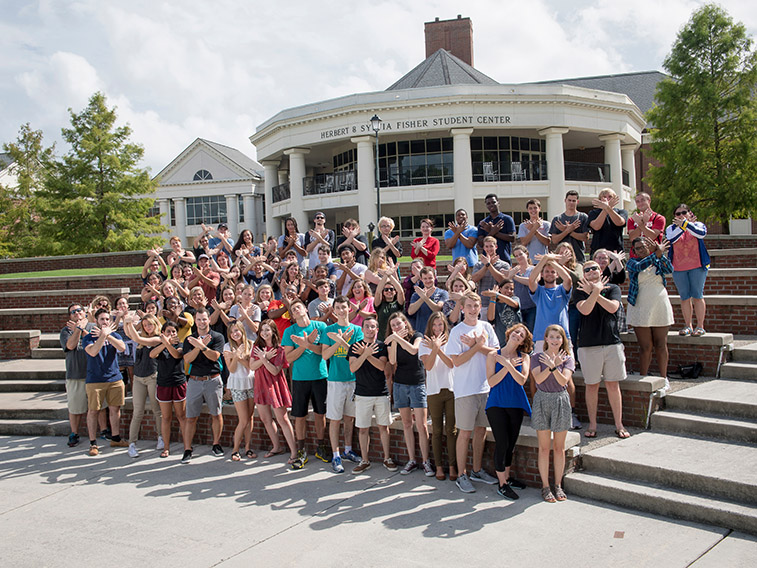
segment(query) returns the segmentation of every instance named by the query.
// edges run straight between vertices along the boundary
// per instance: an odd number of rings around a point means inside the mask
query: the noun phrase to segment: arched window
[[[208,171],[204,169],[202,169],[197,171],[194,175],[193,181],[213,180],[212,174]]]

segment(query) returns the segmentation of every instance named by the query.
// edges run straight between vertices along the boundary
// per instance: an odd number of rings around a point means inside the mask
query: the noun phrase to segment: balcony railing
[[[289,199],[290,199],[290,186],[289,182],[288,182],[272,187],[272,199],[273,203],[275,203]]]
[[[307,177],[303,178],[304,188],[304,195],[317,195],[357,190],[356,171],[346,171],[324,174],[319,174],[313,177]]]
[[[577,181],[600,182],[611,183],[610,164],[593,163],[572,162],[565,161],[565,177],[566,181]]]
[[[482,182],[538,181],[547,179],[547,165],[546,161],[527,161],[488,162],[473,162],[473,182]]]
[[[389,169],[385,168],[380,168],[379,173],[381,187],[398,187],[416,185],[423,185],[449,183],[454,182],[452,164],[405,166],[399,167],[395,164],[392,164]]]

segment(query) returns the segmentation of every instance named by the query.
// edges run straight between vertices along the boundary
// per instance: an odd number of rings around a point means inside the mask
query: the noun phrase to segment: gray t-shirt
[[[575,232],[580,233],[587,233],[589,229],[588,222],[588,214],[578,211],[575,215],[569,216],[564,212],[557,216],[552,220],[549,232],[552,235],[560,234],[563,231],[556,227],[556,222],[558,221],[564,224],[568,224],[573,222],[578,219],[580,221],[580,225]],[[572,246],[577,263],[583,264],[585,260],[585,242],[574,238],[571,234],[559,242],[568,242]]]
[[[87,367],[87,355],[82,345],[82,338],[85,334],[81,334],[77,347],[72,350],[67,349],[66,345],[69,338],[73,333],[68,327],[64,327],[60,333],[60,344],[65,353],[65,357],[66,379],[86,379]],[[84,326],[88,332],[95,327],[94,323],[89,322]]]

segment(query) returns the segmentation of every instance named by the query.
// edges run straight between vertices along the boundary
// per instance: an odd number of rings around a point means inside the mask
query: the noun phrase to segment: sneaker
[[[303,468],[308,461],[308,457],[307,452],[303,449],[297,451],[297,457],[290,467],[294,470],[298,470]]]
[[[397,471],[398,467],[394,461],[391,457],[383,460],[383,465],[388,471],[393,472]]]
[[[352,474],[356,475],[360,474],[364,472],[371,467],[371,462],[363,461],[361,461],[358,465],[353,468],[352,473]]]
[[[509,477],[507,481],[508,485],[516,489],[524,489],[527,487],[525,483],[524,482],[513,477]]]
[[[431,477],[435,476],[435,471],[429,459],[428,461],[423,462],[422,465],[424,472],[424,473],[426,477]]]
[[[406,463],[406,464],[400,472],[403,475],[407,475],[419,468],[418,467],[418,465],[415,460],[411,460]]]
[[[315,455],[316,458],[319,459],[325,463],[330,463],[334,457],[332,451],[324,445],[320,444],[317,449]]]
[[[128,441],[122,438],[120,440],[116,441],[111,439],[110,444],[111,447],[127,447],[130,445]]]
[[[69,434],[68,441],[68,447],[74,447],[80,443],[80,439],[79,435],[72,432],[72,433]]]
[[[478,471],[472,471],[470,475],[470,480],[472,481],[481,482],[486,484],[493,485],[498,483],[497,479],[488,474],[485,470],[482,469]]]
[[[476,491],[467,475],[463,473],[464,474],[460,474],[455,482],[457,486],[462,492],[467,493],[472,493]]]
[[[343,465],[342,466],[342,461],[340,456],[334,456],[332,459],[331,466],[332,464],[332,470],[336,473],[342,473],[345,471]]]
[[[357,455],[351,448],[348,452],[345,452],[341,455],[345,458],[353,462],[358,464],[362,462],[361,456]]]
[[[664,386],[659,390],[660,394],[661,397],[665,397],[667,393],[670,389],[670,384],[669,380],[666,376],[664,379]]]
[[[130,443],[128,447],[128,453],[129,457],[136,458],[137,458],[139,454],[135,443]]]
[[[574,412],[571,413],[572,429],[577,430],[582,428],[582,425],[578,418]]]
[[[221,445],[220,444],[216,444],[212,446],[212,454],[216,457],[223,457],[224,455],[223,449]]]
[[[89,454],[91,456],[96,456],[99,454],[99,450],[97,446],[98,445],[90,445]]]
[[[503,497],[512,500],[518,500],[519,496],[512,488],[509,483],[499,486],[497,493]]]
[[[159,434],[156,447],[157,450],[162,450],[165,448],[165,444],[163,438]]]
[[[189,449],[184,451],[183,456],[180,463],[183,464],[189,464],[192,458],[193,454],[192,449]]]
[[[106,428],[99,433],[99,437],[102,439],[107,440],[111,439],[112,434],[110,428]]]

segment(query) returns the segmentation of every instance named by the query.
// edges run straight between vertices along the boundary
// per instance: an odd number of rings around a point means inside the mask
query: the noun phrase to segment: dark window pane
[[[446,152],[449,151],[450,153],[453,149],[453,139],[451,138],[443,138],[442,141],[442,150]]]
[[[426,150],[429,154],[432,153],[436,153],[441,152],[441,139],[429,139],[426,143]]]
[[[479,150],[483,148],[483,139],[480,137],[471,137],[470,142],[472,151],[473,150]]]
[[[425,154],[425,140],[415,140],[410,143],[411,145],[410,149],[412,154]]]
[[[496,150],[497,148],[497,137],[484,137],[484,149],[489,150]]]
[[[410,153],[409,150],[409,142],[407,141],[399,141],[401,142],[397,142],[397,154],[400,155],[407,155]]]
[[[512,137],[511,140],[511,149],[514,150],[519,150],[520,148],[519,143],[519,139],[516,137]]]
[[[503,137],[499,137],[499,146],[500,150],[507,149],[511,148],[510,147],[510,137],[505,136]]]

